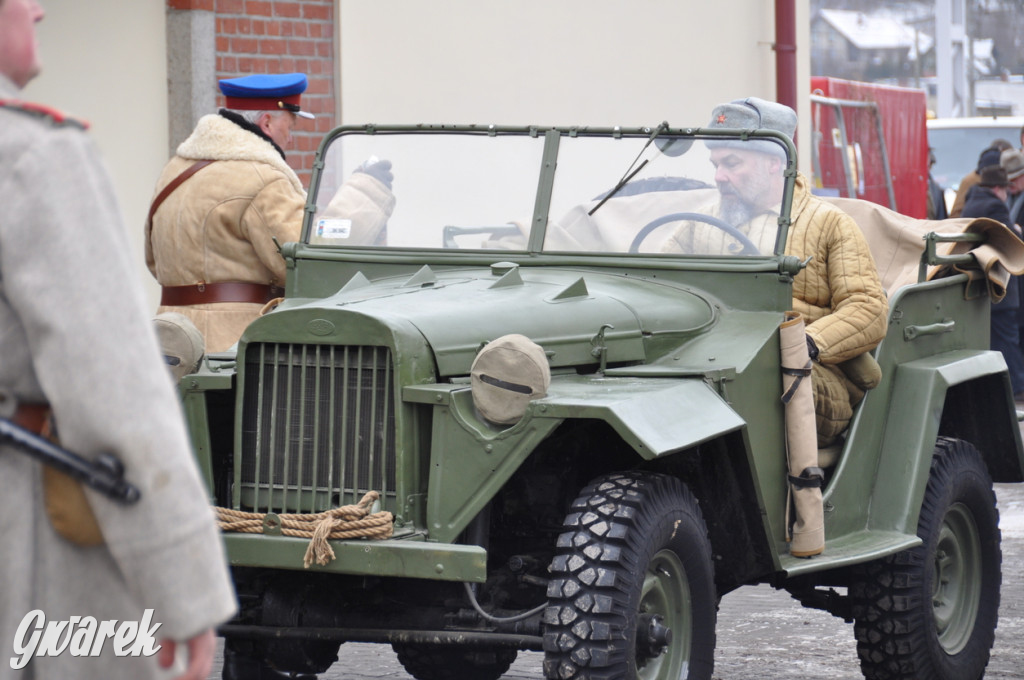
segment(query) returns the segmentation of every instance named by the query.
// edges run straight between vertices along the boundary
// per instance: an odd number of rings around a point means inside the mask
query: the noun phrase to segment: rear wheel
[[[517,657],[517,650],[512,648],[470,649],[444,645],[425,645],[393,643],[392,646],[400,662],[408,673],[419,680],[495,680],[504,674]]]
[[[716,600],[710,544],[697,501],[685,486],[674,478],[654,473],[632,472],[602,476],[583,489],[565,520],[550,569],[552,576],[548,591],[549,604],[544,617],[545,677],[559,680],[579,679],[704,680],[711,678],[715,640]]]
[[[1000,596],[1001,568],[1000,534],[992,482],[978,451],[970,444],[960,440],[940,438],[937,444],[919,520],[918,535],[924,541],[921,546],[860,567],[851,588],[858,651],[864,676],[870,680],[929,678],[937,680],[975,680],[983,676],[993,644]]]

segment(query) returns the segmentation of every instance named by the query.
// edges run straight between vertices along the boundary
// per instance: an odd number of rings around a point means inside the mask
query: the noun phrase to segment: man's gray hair
[[[236,110],[226,109],[241,117],[250,123],[256,125],[260,117],[265,113],[267,113],[276,118],[287,112],[282,110]],[[0,0],[1,5],[4,0]]]

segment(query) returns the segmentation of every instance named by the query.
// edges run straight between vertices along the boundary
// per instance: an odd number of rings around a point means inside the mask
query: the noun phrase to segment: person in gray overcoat
[[[215,652],[214,628],[234,615],[236,605],[221,541],[190,448],[178,399],[159,350],[128,247],[126,233],[107,172],[83,127],[53,111],[20,101],[20,90],[38,72],[34,24],[44,17],[36,0],[0,0],[0,409],[10,419],[90,459],[109,451],[123,462],[126,479],[142,492],[138,503],[122,505],[66,479],[7,444],[0,449],[0,680],[166,679],[175,652],[182,652],[176,678],[206,680]],[[133,649],[101,634],[104,626],[140,643]],[[57,637],[40,634],[60,627]]]

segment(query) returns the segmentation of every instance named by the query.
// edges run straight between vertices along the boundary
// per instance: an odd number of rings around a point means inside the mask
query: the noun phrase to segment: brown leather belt
[[[38,435],[46,436],[50,429],[50,420],[51,410],[49,404],[36,404],[20,403],[11,421],[15,424]]]
[[[284,295],[284,288],[263,284],[235,282],[217,282],[213,283],[203,283],[184,286],[162,286],[161,306],[187,306],[214,303],[235,302],[264,304],[276,298]]]

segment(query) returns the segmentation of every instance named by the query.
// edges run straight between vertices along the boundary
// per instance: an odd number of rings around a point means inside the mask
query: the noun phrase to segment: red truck
[[[927,218],[928,143],[927,138],[927,102],[924,90],[814,76],[811,81],[811,96],[814,143],[812,148],[813,184],[816,193],[869,200],[915,218]]]

